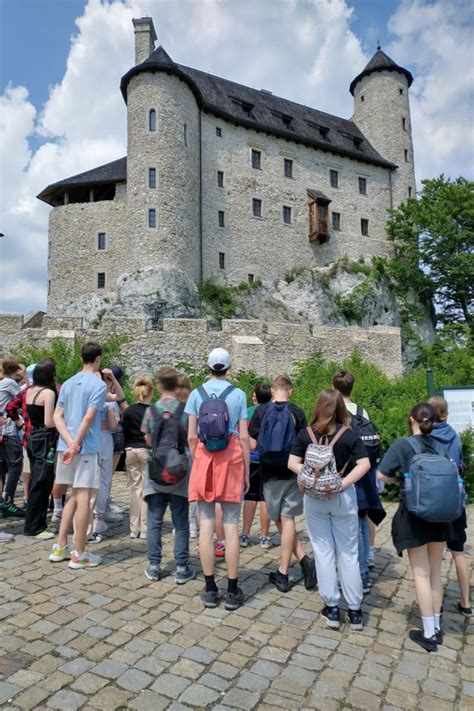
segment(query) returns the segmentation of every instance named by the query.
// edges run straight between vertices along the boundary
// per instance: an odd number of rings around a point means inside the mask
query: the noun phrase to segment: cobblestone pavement
[[[263,552],[257,542],[242,552],[240,580],[248,601],[239,611],[204,610],[199,598],[203,577],[178,588],[172,576],[153,584],[144,577],[145,541],[129,540],[127,521],[110,527],[110,537],[97,547],[104,556],[104,564],[93,570],[71,571],[66,563],[52,564],[46,559],[50,542],[37,542],[19,535],[13,543],[0,544],[1,596],[0,709],[122,709],[183,711],[190,708],[229,709],[368,709],[423,709],[436,710],[474,709],[474,624],[468,625],[454,609],[459,597],[450,555],[446,557],[445,641],[437,654],[429,655],[407,639],[408,629],[420,623],[414,605],[413,583],[405,559],[395,558],[390,539],[390,522],[393,506],[378,534],[373,590],[364,600],[366,627],[362,633],[353,632],[345,625],[339,633],[326,628],[318,617],[322,604],[316,592],[306,592],[300,580],[299,564],[291,569],[296,584],[288,594],[281,594],[267,583],[268,572],[276,566],[278,547]],[[115,475],[114,498],[126,506],[128,496],[123,473]],[[170,524],[165,528],[166,554],[171,574],[172,532]],[[2,520],[2,529],[20,532],[22,524]],[[225,572],[219,561],[216,572]]]

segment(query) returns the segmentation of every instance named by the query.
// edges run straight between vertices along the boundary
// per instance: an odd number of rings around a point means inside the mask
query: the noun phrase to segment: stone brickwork
[[[206,319],[164,319],[163,330],[146,330],[146,321],[142,318],[105,317],[99,329],[82,329],[80,320],[46,317],[41,328],[22,328],[22,317],[0,316],[0,356],[14,351],[22,344],[48,347],[53,337],[61,336],[70,339],[76,337],[82,340],[92,338],[99,341],[112,336],[125,336],[126,340],[121,348],[121,357],[129,374],[154,371],[159,366],[187,363],[198,369],[205,364],[208,352],[219,345],[229,350],[233,357],[235,369],[249,370],[272,377],[280,373],[291,373],[296,361],[307,358],[316,351],[321,351],[325,358],[341,362],[356,347],[367,361],[378,366],[391,378],[402,374],[400,329],[379,325],[367,331],[357,327],[346,328],[325,326],[311,327],[307,325],[274,322],[223,320],[221,331],[209,330]]]

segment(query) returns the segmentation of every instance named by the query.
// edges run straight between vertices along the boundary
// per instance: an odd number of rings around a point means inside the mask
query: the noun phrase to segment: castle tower
[[[200,279],[201,262],[199,180],[200,142],[200,111],[193,91],[180,77],[180,70],[162,47],[154,50],[156,35],[151,17],[133,20],[135,32],[136,65],[122,78],[121,89],[127,105],[128,127],[127,186],[128,208],[128,262],[136,268],[170,266],[178,268],[195,280]]]
[[[385,158],[395,164],[397,168],[392,175],[392,199],[394,208],[409,197],[414,197],[416,191],[411,121],[409,99],[409,91],[413,78],[408,70],[398,65],[379,48],[364,69],[351,83],[350,90],[354,98],[354,121],[377,151]]]

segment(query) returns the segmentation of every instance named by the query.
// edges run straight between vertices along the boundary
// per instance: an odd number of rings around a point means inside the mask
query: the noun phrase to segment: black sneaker
[[[371,585],[369,575],[365,575],[367,576],[361,576],[362,578],[363,594],[366,594],[370,593],[371,587]]]
[[[456,608],[463,616],[468,617],[472,616],[472,608],[470,607],[464,607],[459,603],[458,603]]]
[[[317,578],[316,573],[315,562],[314,558],[309,558],[311,557],[305,555],[301,560],[300,563],[302,570],[304,581],[304,585],[307,590],[311,590],[315,588],[317,583]]]
[[[355,610],[348,609],[348,615],[350,624],[352,630],[359,630],[359,631],[363,629],[363,617],[361,609]]]
[[[340,611],[338,606],[325,606],[322,611],[321,615],[325,622],[327,626],[333,629],[339,629],[341,624],[340,615]]]
[[[218,601],[218,592],[212,590],[207,592],[205,588],[201,592],[200,596],[205,608],[216,608]]]
[[[8,502],[3,502],[1,505],[1,514],[3,518],[9,517],[25,518],[25,510],[21,508],[16,506],[13,501]]]
[[[441,628],[437,630],[435,630],[435,634],[436,640],[438,645],[442,645],[444,640],[444,633],[442,629]]]
[[[280,592],[287,593],[290,589],[289,576],[284,574],[278,570],[275,572],[271,572],[269,575],[269,582],[274,585]]]
[[[239,586],[236,593],[228,591],[226,595],[225,610],[232,611],[238,609],[242,605],[244,601],[244,595],[242,590]]]
[[[425,637],[422,630],[410,630],[409,637],[412,641],[420,646],[424,649],[429,652],[436,652],[438,649],[438,645],[436,635],[435,635],[430,638]]]

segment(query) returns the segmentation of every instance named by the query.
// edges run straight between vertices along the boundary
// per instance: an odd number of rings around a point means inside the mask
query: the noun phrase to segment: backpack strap
[[[406,438],[406,440],[416,455],[417,454],[422,454],[424,451],[424,447],[423,443],[419,439],[414,436],[409,436],[411,437]]]
[[[318,444],[318,442],[315,435],[313,430],[312,427],[308,426],[307,429],[308,434],[313,444]]]
[[[201,398],[204,402],[209,400],[211,399],[209,395],[205,389],[203,385],[202,385],[198,387],[198,392]]]
[[[231,384],[218,396],[218,398],[217,399],[225,401],[227,397],[235,388],[235,386]]]
[[[340,438],[349,428],[346,426],[342,426],[338,431],[333,438],[330,443],[330,445],[333,449],[336,443]]]
[[[363,412],[363,408],[361,405],[357,404],[357,406],[356,413],[357,417],[363,418],[364,417]]]

